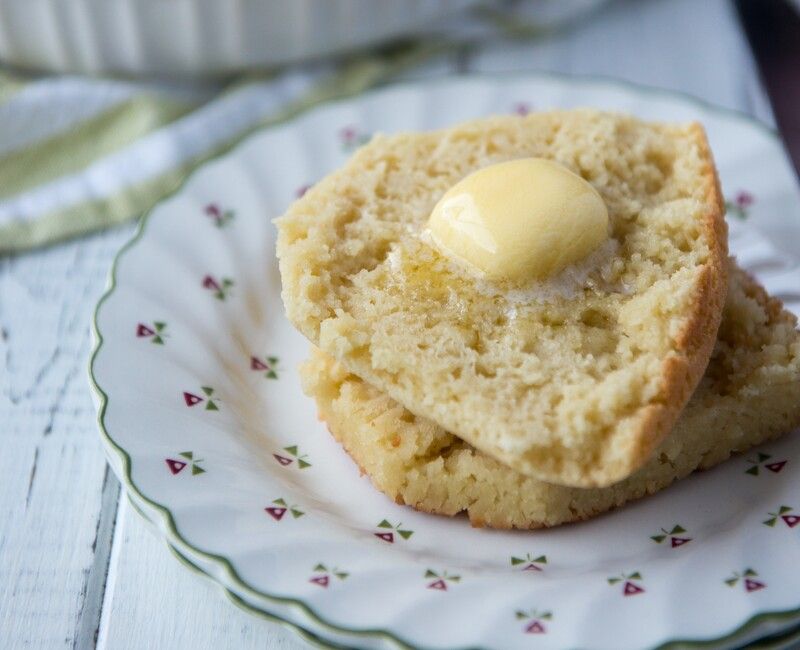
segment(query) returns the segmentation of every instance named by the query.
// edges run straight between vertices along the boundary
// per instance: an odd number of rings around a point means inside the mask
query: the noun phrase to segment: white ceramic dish
[[[681,644],[726,647],[800,623],[800,528],[794,515],[800,511],[800,437],[789,436],[753,453],[686,480],[659,494],[587,523],[528,533],[471,529],[465,518],[443,519],[399,507],[374,490],[316,420],[313,404],[300,391],[296,370],[309,345],[283,318],[270,217],[281,213],[302,188],[340,164],[369,132],[433,128],[484,114],[585,105],[624,110],[647,118],[700,119],[707,127],[731,208],[731,248],[742,264],[797,312],[800,308],[800,267],[772,242],[791,250],[800,240],[800,200],[797,186],[777,138],[767,129],[743,117],[670,94],[599,80],[528,76],[458,78],[390,87],[312,110],[283,125],[256,134],[225,156],[207,165],[151,213],[115,262],[109,288],[95,312],[96,347],[91,367],[109,459],[135,504],[184,558],[225,588],[239,604],[301,628],[310,640],[358,647],[637,648]]]
[[[0,60],[18,66],[52,71],[98,74],[215,75],[309,59],[358,48],[418,31],[476,2],[473,0],[73,0],[8,0],[0,3]]]

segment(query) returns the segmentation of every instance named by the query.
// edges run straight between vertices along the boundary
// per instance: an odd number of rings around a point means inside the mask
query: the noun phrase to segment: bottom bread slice
[[[728,297],[713,356],[700,384],[674,428],[646,465],[623,481],[606,488],[577,488],[553,485],[522,475],[484,454],[427,419],[418,417],[317,349],[300,368],[304,391],[315,399],[320,416],[334,436],[378,488],[397,502],[431,513],[453,515],[466,511],[473,526],[532,529],[585,519],[657,491],[697,469],[706,469],[737,453],[787,432],[800,424],[800,340],[795,317],[745,273],[732,265]]]

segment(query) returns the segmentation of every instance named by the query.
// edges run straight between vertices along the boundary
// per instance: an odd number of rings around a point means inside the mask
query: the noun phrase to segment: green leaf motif
[[[777,519],[778,518],[773,517],[773,518],[767,520],[763,522],[762,523],[767,526],[772,527],[774,527],[776,523]]]
[[[404,539],[406,540],[410,538],[413,534],[413,531],[405,530],[398,530],[399,535]]]
[[[510,560],[512,566],[515,566],[520,564],[526,561],[521,558],[514,557],[512,556]]]
[[[327,569],[324,564],[320,563],[318,563],[314,568],[313,570],[317,572],[327,572]]]
[[[392,525],[385,519],[378,524],[379,529],[380,528],[392,528]]]
[[[163,331],[166,326],[165,322],[156,321],[155,323],[154,321],[155,330],[159,332]]]
[[[312,466],[310,463],[302,459],[298,459],[298,465],[300,469],[304,469]]]
[[[746,474],[757,476],[759,475],[759,466],[755,465],[746,470]]]
[[[424,577],[427,578],[438,578],[438,574],[429,568],[425,573]]]
[[[515,614],[517,619],[522,620],[522,619],[526,619],[528,617],[526,613],[522,611],[518,610]]]
[[[642,579],[642,576],[638,571],[633,573],[628,576],[629,579],[640,580]]]
[[[212,387],[206,386],[202,386],[201,389],[204,394],[209,397],[213,394],[214,390]]]
[[[608,583],[611,585],[613,585],[619,582],[622,579],[615,577],[611,578],[608,578]]]
[[[296,508],[290,508],[290,512],[292,513],[293,518],[297,519],[298,518],[304,515],[305,513]]]
[[[660,544],[662,542],[663,542],[666,537],[665,535],[654,535],[656,536],[651,536],[651,539]]]
[[[298,447],[297,445],[293,445],[291,446],[286,447],[283,449],[292,455],[295,456],[299,455],[298,454]]]
[[[539,563],[545,564],[547,563],[547,559],[545,555],[542,555],[533,560],[534,562]]]
[[[211,400],[210,399],[207,403],[206,408],[205,410],[210,411],[218,411],[219,409],[215,403]]]
[[[675,534],[684,533],[687,531],[681,526],[676,524],[671,531],[670,534]]]
[[[280,505],[285,507],[287,505],[285,500],[283,498],[280,498],[273,500],[273,503]]]
[[[164,340],[161,336],[155,335],[151,340],[153,344],[162,345],[164,344]]]
[[[192,451],[182,451],[184,452],[179,452],[179,456],[186,459],[191,463],[191,472],[192,476],[200,474],[205,473],[205,471],[198,463],[202,462],[202,459],[196,459]]]

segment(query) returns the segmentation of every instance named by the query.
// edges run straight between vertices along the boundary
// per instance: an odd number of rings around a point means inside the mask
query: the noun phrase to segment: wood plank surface
[[[81,648],[92,647],[99,619],[119,490],[118,482],[106,467],[95,424],[95,410],[88,391],[86,371],[90,342],[88,321],[102,289],[112,254],[130,234],[130,228],[106,233],[86,240],[15,258],[0,259],[0,359],[4,360],[0,383],[0,486],[0,647]]]
[[[104,648],[234,648],[241,650],[272,648],[281,650],[306,647],[295,634],[279,625],[259,619],[233,605],[224,595],[221,589],[209,580],[198,576],[181,564],[126,500],[121,501],[118,518],[118,530],[112,554],[115,570],[108,584],[103,618],[98,637],[98,646]]]

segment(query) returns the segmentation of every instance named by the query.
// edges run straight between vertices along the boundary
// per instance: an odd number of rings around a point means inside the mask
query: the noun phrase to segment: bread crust
[[[708,209],[703,220],[703,226],[710,245],[709,260],[696,282],[694,308],[695,317],[689,321],[677,337],[677,342],[685,354],[666,358],[662,366],[662,393],[665,397],[664,403],[644,406],[640,427],[632,442],[636,449],[630,454],[631,465],[619,478],[626,476],[643,464],[672,429],[684,407],[695,390],[705,371],[716,340],[729,285],[728,268],[727,225],[725,221],[724,198],[705,131],[701,124],[695,122],[691,126],[693,134],[706,162],[703,174]],[[602,480],[594,486],[603,486]]]

